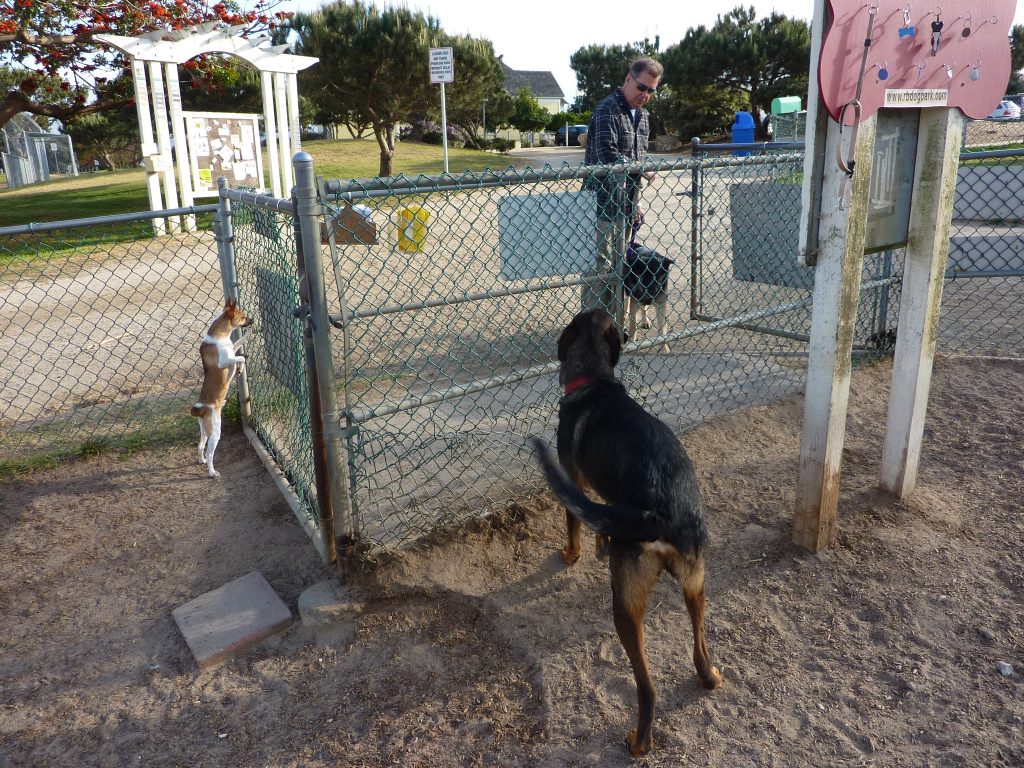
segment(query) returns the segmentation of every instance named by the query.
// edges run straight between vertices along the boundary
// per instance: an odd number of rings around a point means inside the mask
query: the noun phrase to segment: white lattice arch
[[[287,45],[271,46],[268,37],[246,38],[241,36],[242,27],[224,27],[221,22],[213,22],[193,28],[169,32],[160,30],[133,37],[104,34],[95,36],[99,42],[112,46],[129,57],[131,61],[151,210],[192,206],[194,202],[188,154],[179,149],[188,146],[178,79],[177,66],[203,54],[220,53],[236,56],[261,73],[262,99],[271,192],[278,197],[290,192],[293,182],[290,157],[301,148],[297,80],[297,72],[316,64],[319,59],[285,53]],[[173,135],[177,170],[171,151]]]

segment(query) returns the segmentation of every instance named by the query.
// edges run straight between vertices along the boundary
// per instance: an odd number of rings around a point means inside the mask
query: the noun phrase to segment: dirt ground
[[[283,634],[214,670],[199,672],[170,615],[175,606],[258,568],[295,613],[301,590],[330,576],[241,434],[230,434],[217,454],[222,480],[207,481],[189,446],[122,457],[105,456],[0,484],[0,764],[14,766],[618,766],[632,763],[622,743],[635,715],[634,681],[612,626],[607,570],[590,552],[572,569],[561,564],[563,515],[547,498],[519,500],[504,517],[451,533],[360,576],[361,610],[328,629],[312,630],[297,622]],[[917,492],[902,502],[876,491],[891,365],[862,368],[854,372],[836,545],[815,557],[789,542],[802,410],[800,399],[748,410],[702,427],[683,438],[700,471],[710,524],[708,642],[726,684],[712,694],[700,689],[692,667],[689,623],[678,589],[665,577],[650,601],[646,637],[659,698],[651,766],[1024,766],[1024,427],[1017,415],[1024,398],[1024,364],[1013,362],[938,359]]]

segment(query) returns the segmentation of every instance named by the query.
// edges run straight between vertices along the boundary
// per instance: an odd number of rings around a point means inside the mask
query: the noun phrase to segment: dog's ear
[[[236,301],[232,296],[226,300],[225,309],[233,309],[237,307]]]
[[[620,356],[622,346],[624,342],[623,336],[620,331],[615,322],[610,322],[604,333],[604,338],[609,348],[609,362],[612,368],[615,366]]]
[[[558,360],[564,363],[567,358],[569,346],[575,341],[579,334],[579,329],[578,324],[574,321],[569,324],[562,333],[559,338],[558,345]]]

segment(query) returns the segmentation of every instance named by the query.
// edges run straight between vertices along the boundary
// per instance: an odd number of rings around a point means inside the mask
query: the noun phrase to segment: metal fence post
[[[314,434],[314,456],[317,474],[317,489],[324,534],[329,561],[336,558],[335,536],[339,536],[349,544],[353,543],[356,534],[352,518],[348,479],[348,464],[345,456],[330,338],[330,326],[320,244],[320,212],[312,156],[300,151],[292,158],[296,181],[292,192],[295,205],[297,255],[300,261],[300,291],[305,291],[310,315],[307,330],[311,334],[315,361],[315,375],[310,382],[311,427]],[[339,523],[335,526],[333,516],[336,509]],[[315,438],[319,432],[319,446]]]
[[[700,248],[700,229],[702,217],[702,204],[700,182],[700,171],[697,161],[701,141],[699,137],[692,137],[691,142],[691,155],[694,161],[691,171],[691,182],[690,197],[691,201],[690,262],[690,319],[696,319],[703,311],[698,300],[699,272],[701,259]]]
[[[228,179],[219,176],[218,183],[218,206],[214,216],[214,232],[225,300],[232,297],[237,303],[240,298],[239,292],[240,286],[236,270],[231,202],[224,194],[229,187]],[[237,377],[237,389],[240,406],[240,411],[243,427],[251,429],[251,404],[245,368]]]

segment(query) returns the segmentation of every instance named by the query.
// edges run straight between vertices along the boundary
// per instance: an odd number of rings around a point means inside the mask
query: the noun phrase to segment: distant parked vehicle
[[[1022,111],[1020,106],[1008,100],[1001,100],[999,104],[987,118],[991,120],[1016,120],[1021,118]]]
[[[576,125],[562,126],[557,129],[555,133],[555,144],[558,146],[581,146],[580,136],[588,133],[588,127],[585,123]],[[565,139],[568,133],[568,141]]]

